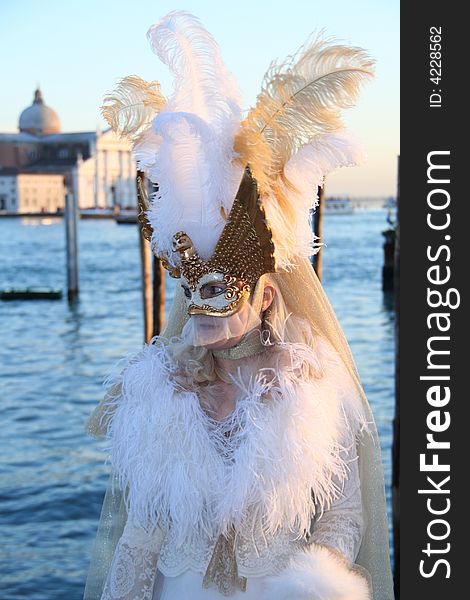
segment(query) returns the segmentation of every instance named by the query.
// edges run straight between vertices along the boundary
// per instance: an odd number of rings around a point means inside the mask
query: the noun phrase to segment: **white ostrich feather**
[[[147,82],[137,76],[127,76],[120,80],[115,90],[105,97],[101,109],[103,116],[114,132],[135,142],[139,139],[142,133],[148,128],[153,117],[165,107],[166,100],[160,91],[160,86],[157,81]]]
[[[303,145],[311,142],[317,135],[334,132],[342,128],[340,116],[341,110],[353,106],[363,83],[372,77],[374,62],[363,49],[341,45],[322,37],[321,32],[304,45],[298,53],[282,62],[273,62],[264,77],[263,86],[256,103],[244,121],[239,137],[247,136],[251,144],[241,146],[248,151],[246,159],[252,166],[255,177],[261,181],[263,191],[268,192],[278,178],[282,178],[283,170],[288,161]],[[265,148],[258,159],[256,154],[249,156],[251,148]]]
[[[221,209],[229,214],[244,168],[234,164],[233,139],[241,117],[238,91],[233,77],[223,64],[218,46],[213,38],[202,26],[197,18],[185,11],[174,11],[150,28],[147,34],[153,50],[175,75],[175,89],[165,111],[158,114],[153,121],[152,128],[135,147],[135,157],[139,166],[158,187],[158,192],[152,197],[147,216],[153,229],[152,246],[156,254],[166,255],[171,263],[178,259],[172,252],[172,237],[178,231],[183,230],[189,235],[202,258],[210,259],[225,222]]]
[[[185,11],[173,11],[151,27],[146,33],[152,48],[162,62],[168,66],[175,75],[174,94],[169,102],[169,110],[195,113],[221,131],[225,129],[227,120],[233,120],[233,116],[240,118],[240,101],[238,88],[234,78],[226,68],[222,60],[218,44],[195,16]]]
[[[312,202],[311,190],[323,185],[324,179],[326,175],[338,168],[348,166],[356,166],[362,164],[364,157],[364,149],[351,133],[343,128],[334,133],[318,135],[309,143],[302,146],[299,150],[288,162],[285,167],[285,172],[288,179],[294,181],[298,192],[297,196],[302,197],[306,207],[314,209],[317,204],[316,200]]]
[[[137,165],[137,169],[148,174],[155,165],[157,160],[159,150],[163,141],[161,137],[157,134],[152,126],[149,126],[141,135],[139,139],[133,146],[133,155]]]
[[[282,208],[272,195],[266,197],[264,203],[266,214],[271,227],[275,233],[276,260],[279,268],[286,268],[292,255],[308,257],[318,252],[321,246],[313,232],[313,212],[318,204],[318,188],[323,186],[326,175],[341,167],[360,165],[364,159],[364,149],[349,131],[342,129],[334,133],[319,134],[309,143],[301,147],[285,165],[285,174],[288,180],[295,183],[295,190],[282,186],[282,190],[293,209],[293,219],[286,219]]]
[[[216,536],[233,524],[244,536],[252,536],[254,527],[261,527],[267,536],[287,527],[299,537],[310,528],[312,514],[329,506],[341,493],[341,484],[349,472],[344,452],[366,424],[359,397],[340,358],[327,342],[319,338],[315,351],[302,344],[286,344],[281,347],[291,358],[289,365],[273,379],[260,372],[248,382],[235,378],[239,391],[236,409],[221,423],[211,420],[202,409],[196,392],[182,390],[171,379],[172,363],[164,343],[145,346],[138,358],[131,360],[121,375],[121,397],[110,397],[110,459],[123,487],[128,489],[128,508],[134,520],[147,528],[171,526],[174,536],[182,544],[194,535]],[[305,379],[305,365],[312,365],[319,376],[310,380]],[[232,430],[232,435],[227,439],[225,432]]]
[[[155,161],[146,161],[145,150],[141,151],[139,166],[146,168],[149,178],[158,185],[158,190],[151,199],[151,207],[146,213],[153,230],[152,243],[155,252],[169,256],[170,263],[175,258],[172,249],[172,238],[177,231],[184,230],[191,238],[200,255],[205,259],[209,259],[225,224],[221,211],[222,206],[228,214],[233,203],[242,174],[241,167],[234,165],[225,152],[224,144],[227,140],[222,140],[208,123],[196,115],[189,113],[162,112],[153,121],[153,134],[158,150]]]

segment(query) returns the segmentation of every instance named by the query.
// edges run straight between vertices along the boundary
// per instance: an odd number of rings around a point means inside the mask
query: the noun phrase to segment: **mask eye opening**
[[[212,281],[205,284],[201,289],[201,298],[206,299],[216,297],[220,295],[226,291],[227,285],[223,282],[216,281]]]

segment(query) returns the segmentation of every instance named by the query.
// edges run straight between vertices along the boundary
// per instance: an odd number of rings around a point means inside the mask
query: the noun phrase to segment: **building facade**
[[[62,133],[59,118],[56,112],[45,104],[41,91],[36,89],[33,104],[22,112],[19,119],[19,133],[0,133],[0,210],[18,212],[31,212],[26,206],[34,206],[32,198],[36,198],[37,213],[48,207],[63,208],[65,193],[74,193],[78,199],[78,206],[82,209],[98,208],[131,207],[136,206],[135,183],[136,166],[133,160],[129,143],[118,138],[111,130],[86,132]],[[19,194],[21,190],[26,191],[13,202],[12,194]],[[62,182],[62,191],[58,190],[59,178]]]
[[[16,172],[8,173],[0,175],[0,210],[16,213],[53,213],[64,209],[65,202],[65,195],[64,178],[62,175],[48,174],[40,174]]]

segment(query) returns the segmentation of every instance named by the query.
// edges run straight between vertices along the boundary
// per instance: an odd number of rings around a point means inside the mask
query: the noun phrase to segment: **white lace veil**
[[[389,555],[388,525],[381,454],[379,440],[372,412],[361,384],[355,363],[345,336],[330,303],[316,274],[307,258],[299,258],[291,271],[269,275],[275,279],[285,303],[286,313],[292,313],[308,322],[316,333],[327,339],[338,352],[348,369],[362,399],[367,417],[370,422],[369,433],[365,434],[358,446],[358,450],[364,520],[366,525],[364,537],[356,562],[370,572],[375,600],[390,600],[394,598]],[[126,521],[126,511],[121,491],[111,475],[104,501],[85,591],[84,600],[99,600],[113,556],[116,545]],[[187,318],[184,294],[177,285],[172,307],[162,336],[167,338],[180,335]],[[103,435],[103,401],[95,410],[88,423],[88,430],[93,436]]]

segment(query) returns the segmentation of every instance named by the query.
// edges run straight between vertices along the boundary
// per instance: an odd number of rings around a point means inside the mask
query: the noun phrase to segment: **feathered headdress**
[[[222,62],[218,45],[197,18],[186,12],[177,11],[169,14],[150,28],[147,35],[153,50],[175,75],[174,92],[168,100],[163,97],[157,82],[148,83],[135,76],[123,78],[114,93],[106,97],[102,112],[113,130],[132,140],[138,168],[155,186],[149,205],[145,206],[147,233],[152,249],[174,276],[179,276],[194,263],[200,265],[199,276],[217,266],[221,272],[227,274],[220,264],[221,250],[219,243],[217,265],[210,264],[219,240],[238,236],[230,231],[244,223],[240,236],[250,241],[243,245],[246,250],[227,256],[232,275],[247,280],[246,268],[247,254],[257,253],[263,258],[249,284],[263,272],[287,270],[297,256],[310,256],[319,250],[312,228],[311,213],[317,203],[317,191],[327,173],[339,167],[358,164],[362,152],[341,124],[340,111],[354,104],[361,86],[373,73],[373,61],[364,50],[335,43],[320,34],[308,41],[295,55],[280,63],[271,63],[255,105],[243,119],[236,82]],[[236,222],[231,212],[238,203],[247,217]],[[257,193],[242,198],[244,189],[251,189],[250,181],[256,184]],[[184,249],[174,234],[184,234]]]

